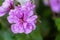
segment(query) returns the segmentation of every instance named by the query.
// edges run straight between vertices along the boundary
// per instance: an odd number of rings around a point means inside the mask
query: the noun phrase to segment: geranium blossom
[[[28,34],[32,32],[32,30],[35,30],[36,28],[36,24],[35,26],[36,23],[37,15],[34,15],[34,11],[35,5],[30,2],[26,2],[25,4],[20,6],[21,5],[16,6],[15,9],[11,10],[9,13],[9,15],[7,19],[8,19],[8,21],[11,25],[11,29],[13,33],[23,33]]]
[[[8,12],[10,12],[8,11],[12,8],[14,0],[5,0],[1,6],[0,7],[0,17],[3,16]]]
[[[52,11],[57,13],[60,12],[60,0],[50,0],[50,4]]]

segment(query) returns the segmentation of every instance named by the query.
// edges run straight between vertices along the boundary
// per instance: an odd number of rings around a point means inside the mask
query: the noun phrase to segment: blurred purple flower
[[[30,2],[28,2],[25,4],[20,6],[16,6],[15,9],[10,11],[9,14],[8,18],[7,18],[9,23],[12,24],[11,27],[12,32],[15,33],[23,33],[28,34],[32,32],[32,30],[35,30],[36,28],[36,24],[35,26],[36,23],[37,15],[34,15],[34,11],[33,11],[35,7],[35,5]]]
[[[60,0],[50,0],[50,4],[52,11],[57,13],[60,12]]]
[[[49,4],[49,0],[43,0],[44,5],[48,6]]]
[[[0,17],[5,15],[13,6],[13,1],[15,0],[5,0],[2,5],[1,7],[0,5]]]

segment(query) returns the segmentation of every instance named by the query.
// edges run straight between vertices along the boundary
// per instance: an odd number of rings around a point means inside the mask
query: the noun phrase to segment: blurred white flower
[[[44,5],[48,6],[49,4],[49,0],[43,0]]]
[[[20,2],[21,5],[28,1],[32,1],[36,6],[37,8],[39,5],[39,0],[17,0],[15,1]]]
[[[19,4],[23,4],[27,2],[27,1],[31,1],[29,0],[16,0],[16,1],[21,3]]]

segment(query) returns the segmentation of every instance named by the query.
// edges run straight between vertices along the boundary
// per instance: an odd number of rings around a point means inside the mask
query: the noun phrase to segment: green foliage
[[[35,31],[34,31],[30,34],[32,38],[32,40],[43,40],[42,37],[40,29],[40,25],[39,22]]]
[[[2,5],[3,0],[0,0],[0,5]]]
[[[60,31],[60,18],[55,18],[55,21],[58,31]]]
[[[60,33],[56,35],[56,39],[54,40],[60,40]]]

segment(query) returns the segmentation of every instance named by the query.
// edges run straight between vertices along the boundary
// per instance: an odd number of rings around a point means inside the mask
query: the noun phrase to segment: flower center
[[[20,22],[23,23],[24,22],[23,18],[20,18]]]

